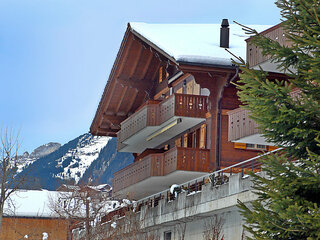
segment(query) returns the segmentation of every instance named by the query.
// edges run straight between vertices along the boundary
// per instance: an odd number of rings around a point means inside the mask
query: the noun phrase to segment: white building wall
[[[172,232],[171,240],[181,240],[184,223],[186,227],[184,240],[205,240],[203,235],[205,222],[212,217],[217,216],[223,220],[223,230],[224,240],[241,240],[243,229],[243,222],[242,217],[237,206],[238,199],[245,203],[249,203],[257,197],[251,190],[252,182],[249,176],[242,177],[241,174],[235,174],[229,177],[229,182],[219,186],[213,186],[209,183],[203,186],[200,192],[189,194],[185,192],[179,194],[175,200],[168,202],[163,198],[156,207],[144,206],[138,214],[138,218],[141,225],[141,232],[148,233],[152,233],[155,237],[151,240],[164,240],[164,233],[168,231]],[[146,239],[144,234],[140,239]]]

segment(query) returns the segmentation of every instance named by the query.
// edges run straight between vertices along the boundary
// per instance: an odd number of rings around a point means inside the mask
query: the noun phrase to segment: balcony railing
[[[210,171],[209,164],[209,150],[204,149],[190,148],[176,147],[164,153],[164,169],[163,171],[165,175],[177,170],[193,171],[202,172],[206,172]]]
[[[250,38],[247,42],[247,60],[249,64],[250,67],[253,67],[262,63],[270,59],[270,56],[263,56],[261,50],[257,47],[251,43]],[[279,25],[277,25],[272,28],[269,29],[262,33],[265,36],[280,43],[282,45],[288,46],[292,43],[286,38],[284,29]]]
[[[157,114],[158,108],[158,104],[152,103],[153,104],[148,104],[144,106],[131,116],[121,123],[121,129],[118,135],[119,141],[121,142],[126,139],[127,139],[137,132],[148,126],[154,126],[158,124]]]
[[[279,148],[272,151],[266,153],[241,162],[231,166],[222,169],[198,178],[195,178],[189,181],[179,184],[178,189],[180,189],[188,194],[193,194],[202,191],[204,185],[209,184],[213,187],[217,187],[229,182],[229,178],[234,174],[238,174],[242,177],[246,176],[250,172],[261,172],[261,158],[267,155],[275,153],[276,154],[282,154],[282,148]],[[136,208],[136,212],[140,211],[143,206],[147,206],[149,210],[150,209],[158,206],[159,202],[164,199],[166,202],[173,201],[177,200],[175,193],[172,193],[171,189],[166,189],[138,200],[135,204]],[[124,207],[120,207],[109,213],[103,218],[103,222],[111,221],[114,216],[121,217],[125,215],[130,207],[133,208],[133,206],[128,206]]]
[[[114,172],[113,187],[113,191],[116,192],[133,184],[141,181],[152,176],[163,176],[163,154],[151,154],[140,160],[115,173]]]
[[[204,118],[207,111],[207,96],[192,95],[186,94],[174,94],[167,99],[160,103],[159,108],[159,125],[174,116],[189,117],[200,118]]]
[[[113,191],[116,192],[141,181],[153,176],[164,176],[175,171],[180,170],[185,171],[208,172],[210,171],[209,164],[210,159],[209,156],[209,150],[205,149],[176,147],[164,153],[151,154],[142,159],[115,173],[114,172],[113,187]]]
[[[150,126],[158,126],[164,123],[174,116],[185,117],[201,118],[205,118],[207,110],[207,96],[192,95],[184,94],[173,94],[168,98],[157,104],[158,103],[147,104],[141,108],[124,121],[121,124],[121,129],[118,135],[118,141],[122,143],[129,138],[143,129]]]
[[[229,122],[228,141],[233,141],[252,135],[259,133],[258,124],[251,119],[249,118],[250,112],[250,111],[244,109],[238,108],[228,112],[229,118]]]

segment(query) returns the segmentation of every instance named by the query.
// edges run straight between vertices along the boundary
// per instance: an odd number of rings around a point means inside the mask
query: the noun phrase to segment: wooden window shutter
[[[268,146],[268,151],[272,151],[278,148],[279,147],[273,146]]]
[[[241,143],[235,142],[234,144],[234,148],[241,149],[246,149],[246,143]]]

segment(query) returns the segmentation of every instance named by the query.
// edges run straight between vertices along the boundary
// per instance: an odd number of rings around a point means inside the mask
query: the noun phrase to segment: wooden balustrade
[[[153,126],[158,125],[157,116],[157,112],[158,104],[149,104],[144,106],[131,116],[121,123],[121,129],[118,135],[119,141],[121,142],[126,139],[127,139],[144,128],[148,126]]]
[[[204,96],[194,95],[179,94],[175,94],[175,116],[193,117],[200,118],[205,118],[205,117],[207,110],[207,103],[208,97]]]
[[[209,165],[210,160],[209,155],[210,150],[204,149],[176,147],[164,153],[151,154],[142,159],[115,173],[114,172],[113,187],[113,191],[116,192],[129,186],[139,182],[153,176],[164,176],[168,174],[177,170],[189,171],[206,172],[210,172]]]
[[[244,137],[259,133],[258,124],[249,117],[250,113],[250,111],[244,109],[238,108],[228,112],[229,117],[228,134],[228,141],[234,141]]]
[[[154,176],[163,176],[163,170],[162,162],[163,155],[161,154],[151,154],[140,160],[115,173],[114,172],[113,187],[113,191],[116,192],[133,184],[141,181],[149,177]]]
[[[164,154],[164,169],[163,171],[165,175],[177,170],[193,171],[202,172],[206,172],[210,171],[209,166],[210,159],[209,156],[210,151],[206,149],[188,148],[179,147],[175,147]]]
[[[210,166],[210,150],[206,149],[188,148],[184,148],[180,147],[176,149],[178,150],[177,158],[177,170],[181,170],[203,172],[207,172],[211,171]]]
[[[155,103],[145,105],[127,119],[121,123],[121,129],[118,134],[118,138],[120,142],[122,142],[138,132],[143,129],[149,126],[155,126],[160,125],[175,116],[187,117],[204,118],[206,114],[207,110],[207,96],[192,95],[184,94],[173,94],[168,98],[164,100],[159,104]]]
[[[248,39],[247,42],[247,60],[249,64],[250,67],[253,67],[262,63],[271,58],[269,57],[271,56],[263,56],[262,53],[261,49],[260,49],[256,46]],[[292,43],[286,38],[284,29],[282,28],[280,24],[261,33],[261,34],[269,38],[278,42],[282,45],[288,46]]]
[[[164,122],[168,120],[174,116],[175,110],[175,95],[171,95],[171,96],[160,103],[158,111],[159,116],[158,116],[159,121],[159,125]]]
[[[185,94],[178,94],[176,93],[165,100],[160,104],[159,109],[159,114],[160,124],[166,121],[174,116],[189,117],[201,118],[205,118],[207,110],[207,101],[208,97],[206,96],[195,95]]]

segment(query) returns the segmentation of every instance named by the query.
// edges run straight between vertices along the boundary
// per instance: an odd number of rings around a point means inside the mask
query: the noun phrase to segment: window
[[[161,83],[162,82],[164,77],[163,74],[164,70],[163,72],[163,68],[162,65],[159,69],[159,83]]]
[[[255,148],[255,144],[246,144],[246,148]]]
[[[188,133],[186,133],[185,135],[184,133],[183,140],[183,147],[188,147]]]
[[[159,83],[160,83],[166,79],[169,75],[167,72],[165,67],[163,66],[162,65],[159,69]]]
[[[183,88],[181,87],[177,89],[176,92],[176,93],[181,94],[183,93]]]
[[[171,234],[172,236],[171,231],[167,231],[169,232],[164,232],[164,240],[171,240]]]
[[[188,94],[199,95],[200,93],[200,85],[196,83],[194,79],[193,79],[189,81],[188,81],[186,85],[186,93]]]
[[[246,149],[250,149],[261,150],[266,150],[267,148],[267,146],[266,145],[256,144],[246,144]]]
[[[179,137],[179,138],[175,140],[175,146],[177,147],[181,147],[181,137]]]
[[[239,149],[256,150],[266,150],[264,151],[269,150],[270,152],[270,147],[269,147],[266,145],[259,144],[255,144],[243,143],[235,142],[234,144],[234,148]]]
[[[196,131],[192,133],[192,146],[193,148],[197,148],[197,142],[198,144],[197,137],[197,131]]]
[[[206,148],[206,124],[202,124],[204,125],[201,125],[200,132],[200,141],[199,148]]]

